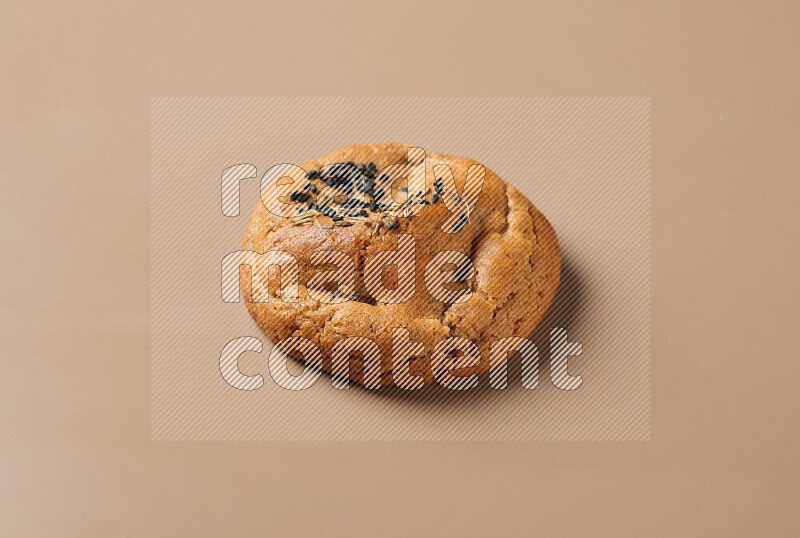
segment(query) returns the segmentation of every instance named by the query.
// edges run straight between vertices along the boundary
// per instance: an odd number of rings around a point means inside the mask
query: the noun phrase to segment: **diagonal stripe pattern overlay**
[[[151,438],[157,440],[647,440],[650,436],[650,99],[638,97],[588,98],[377,98],[204,98],[164,97],[151,100]],[[302,162],[350,143],[406,141],[432,152],[471,157],[517,187],[546,215],[557,232],[563,255],[561,284],[553,304],[533,335],[517,335],[497,345],[492,356],[510,356],[508,363],[476,379],[440,375],[443,386],[420,387],[413,375],[397,375],[404,386],[377,390],[378,381],[367,376],[366,387],[312,369],[320,359],[308,341],[286,342],[286,349],[276,349],[253,323],[234,285],[226,287],[229,303],[221,295],[220,269],[226,254],[239,250],[251,211],[258,201],[260,178],[275,164]],[[352,352],[361,353],[367,365],[377,359],[369,341],[351,340],[335,350],[341,362]],[[410,339],[401,346],[408,356],[395,358],[395,369],[402,372],[417,349]],[[305,372],[301,363],[285,356],[291,346],[312,362]],[[469,278],[469,267],[455,254],[442,255]],[[427,275],[429,287],[439,287],[440,275]],[[563,359],[568,350],[580,350],[580,354]],[[448,348],[438,354],[444,365]]]

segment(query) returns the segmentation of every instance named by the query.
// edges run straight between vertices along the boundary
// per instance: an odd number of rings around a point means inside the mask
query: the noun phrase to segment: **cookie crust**
[[[370,338],[378,344],[382,353],[381,386],[394,385],[390,358],[392,328],[407,328],[412,340],[424,343],[426,354],[410,361],[411,374],[423,376],[426,384],[435,382],[430,365],[431,350],[441,339],[456,336],[474,340],[481,352],[481,363],[457,371],[458,375],[481,374],[490,369],[489,346],[495,340],[509,336],[529,337],[550,306],[560,279],[561,254],[555,232],[543,214],[514,187],[487,168],[483,191],[467,223],[458,233],[446,234],[439,229],[450,213],[443,203],[427,205],[418,216],[397,219],[393,229],[380,228],[375,234],[377,216],[369,212],[365,221],[346,226],[299,226],[291,219],[272,215],[259,200],[252,217],[241,248],[261,253],[271,250],[286,250],[297,258],[301,274],[299,301],[287,304],[270,291],[271,301],[259,303],[251,301],[251,290],[257,286],[269,286],[268,279],[250,281],[250,270],[242,266],[240,282],[246,305],[253,319],[273,342],[290,337],[306,337],[319,347],[325,357],[323,369],[331,372],[331,348],[343,338],[358,336]],[[363,294],[363,274],[366,259],[378,251],[397,248],[397,238],[400,233],[413,234],[416,245],[416,291],[410,300],[401,304],[379,304]],[[336,250],[348,253],[355,262],[357,287],[361,299],[338,304],[320,303],[309,296],[306,287],[307,276],[312,270],[309,258],[317,250]],[[467,282],[474,293],[468,302],[457,304],[445,304],[432,297],[424,288],[424,267],[432,257],[444,249],[465,252],[471,258],[476,274]],[[392,164],[406,162],[408,149],[412,144],[383,143],[350,145],[299,165],[308,172],[333,163],[373,163],[379,171]],[[450,166],[458,189],[462,190],[468,167],[478,163],[474,160],[426,152],[426,176],[430,185],[433,181],[433,167],[441,163]],[[363,362],[354,356],[350,361],[349,378],[357,383],[363,380]]]

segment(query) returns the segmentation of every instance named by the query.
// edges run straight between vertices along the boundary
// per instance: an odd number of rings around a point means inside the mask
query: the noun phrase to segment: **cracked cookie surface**
[[[283,250],[296,256],[300,270],[300,300],[289,304],[279,299],[267,276],[250,278],[249,269],[243,266],[240,281],[247,308],[255,321],[273,342],[290,337],[304,337],[318,345],[325,358],[323,368],[331,372],[331,349],[340,339],[356,336],[371,338],[379,345],[382,355],[381,385],[394,385],[391,367],[391,329],[408,328],[410,339],[424,343],[426,354],[410,361],[411,374],[423,376],[427,384],[434,381],[430,365],[431,350],[443,339],[454,335],[474,340],[481,352],[481,363],[458,370],[457,375],[481,374],[489,369],[489,346],[494,340],[508,336],[529,337],[551,303],[560,279],[561,256],[556,236],[548,221],[525,196],[486,167],[484,186],[478,202],[457,233],[445,234],[440,228],[451,213],[444,203],[428,203],[417,216],[387,218],[378,200],[387,200],[386,191],[398,192],[399,186],[381,185],[380,171],[393,164],[406,162],[409,144],[388,143],[351,145],[300,165],[309,175],[300,194],[293,194],[292,199],[326,220],[326,225],[310,225],[303,217],[287,218],[271,214],[259,200],[243,242],[243,249],[261,253],[271,250]],[[409,301],[399,304],[380,304],[370,299],[363,286],[364,261],[379,251],[397,248],[399,234],[412,234],[415,240],[416,266],[416,291]],[[307,287],[311,254],[322,249],[346,252],[355,262],[357,299],[338,304],[323,304],[309,297]],[[466,303],[446,304],[434,299],[424,287],[424,270],[429,259],[444,250],[457,250],[470,256],[476,272],[465,284],[474,292]],[[346,208],[335,215],[326,204],[314,205],[316,195],[324,190],[326,165],[349,162],[367,176],[367,186],[351,189]],[[426,184],[434,185],[434,166],[449,165],[459,192],[463,192],[468,166],[479,163],[469,159],[426,152]],[[363,362],[355,355],[350,361],[349,378],[358,382],[363,381]],[[251,301],[251,288],[269,289],[270,301],[258,303]],[[437,198],[438,186],[424,196],[428,200]]]

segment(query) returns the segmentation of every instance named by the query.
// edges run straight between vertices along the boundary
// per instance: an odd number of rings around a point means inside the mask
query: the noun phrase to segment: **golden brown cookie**
[[[297,258],[299,266],[299,298],[295,303],[282,300],[275,277],[254,274],[251,288],[249,267],[242,266],[242,292],[251,316],[273,342],[292,337],[304,337],[318,346],[325,358],[323,369],[330,372],[332,347],[343,338],[358,336],[373,339],[381,349],[381,385],[393,385],[391,346],[393,328],[407,328],[411,339],[424,344],[425,354],[410,361],[411,375],[423,376],[426,384],[434,381],[430,363],[431,350],[443,339],[455,336],[473,340],[481,351],[480,363],[456,371],[460,376],[489,370],[489,344],[506,336],[529,337],[551,303],[559,282],[561,257],[556,235],[546,218],[519,191],[486,168],[482,191],[474,207],[463,216],[456,210],[458,198],[450,198],[451,208],[444,204],[449,182],[439,180],[443,164],[449,166],[458,192],[463,193],[469,166],[478,164],[474,160],[432,153],[425,153],[425,192],[404,193],[405,179],[399,179],[391,186],[382,171],[397,163],[407,163],[409,143],[355,144],[299,165],[309,176],[295,182],[286,200],[296,205],[292,217],[275,216],[259,201],[244,238],[243,249],[262,253],[273,250],[287,251]],[[414,238],[416,287],[410,299],[399,304],[383,304],[371,297],[364,283],[365,262],[379,252],[397,248],[400,235],[409,234]],[[318,267],[309,263],[312,253],[325,250],[345,252],[355,262],[355,298],[335,305],[319,302],[309,295],[308,281]],[[459,286],[471,290],[468,301],[452,305],[436,299],[425,289],[425,266],[441,251],[461,251],[471,259],[475,271]],[[363,382],[363,359],[356,354],[350,360],[349,379]],[[388,289],[397,284],[398,275],[390,270],[383,273],[383,283]],[[421,205],[416,216],[403,216],[407,202]],[[268,302],[253,302],[253,290],[269,295]],[[447,234],[440,228],[448,221],[455,224]],[[319,199],[322,194],[338,193],[332,200]]]

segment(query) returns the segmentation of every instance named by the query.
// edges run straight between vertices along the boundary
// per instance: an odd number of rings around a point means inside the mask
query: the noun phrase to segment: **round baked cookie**
[[[256,273],[243,265],[240,279],[244,300],[253,319],[274,343],[294,336],[308,339],[320,349],[324,358],[323,369],[332,372],[332,351],[337,342],[349,337],[366,337],[377,343],[381,352],[381,386],[396,385],[392,368],[392,329],[406,328],[412,341],[423,343],[425,353],[408,362],[411,375],[424,377],[426,385],[437,381],[431,367],[432,349],[445,338],[460,337],[472,340],[480,351],[480,362],[454,371],[457,376],[485,373],[490,367],[490,344],[507,336],[529,337],[549,307],[559,284],[561,257],[556,235],[546,218],[517,189],[486,168],[483,189],[469,216],[458,219],[455,233],[445,233],[441,228],[453,212],[444,203],[443,183],[433,172],[436,165],[449,165],[458,192],[463,192],[468,168],[479,163],[470,159],[425,153],[426,191],[411,194],[412,202],[424,205],[416,216],[406,216],[396,208],[405,202],[405,179],[399,178],[391,186],[381,171],[397,163],[407,163],[410,143],[353,144],[299,165],[308,175],[300,181],[295,181],[288,202],[297,204],[295,217],[277,217],[259,200],[244,238],[242,249],[259,253],[276,250],[290,252],[299,262],[299,296],[296,302],[283,301],[274,277]],[[364,287],[365,261],[380,251],[397,249],[400,234],[411,234],[415,239],[416,285],[412,298],[399,304],[384,304],[373,299]],[[308,294],[309,278],[320,266],[311,264],[311,254],[322,251],[343,251],[355,261],[356,290],[352,300],[335,304],[320,303]],[[425,267],[441,251],[461,251],[471,259],[475,271],[460,285],[473,291],[468,301],[449,305],[433,297],[425,287]],[[350,359],[348,378],[361,384],[364,380],[364,359],[356,352]],[[387,288],[398,282],[388,270],[382,276]],[[253,302],[253,290],[270,296],[267,302]],[[321,193],[342,192],[332,200],[320,200]]]

